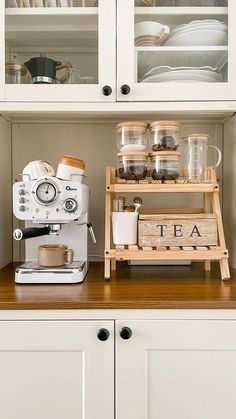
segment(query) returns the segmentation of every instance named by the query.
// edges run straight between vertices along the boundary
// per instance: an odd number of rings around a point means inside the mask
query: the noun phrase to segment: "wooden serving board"
[[[217,222],[215,214],[140,214],[138,224],[139,247],[154,246],[216,246],[218,243],[217,228]]]

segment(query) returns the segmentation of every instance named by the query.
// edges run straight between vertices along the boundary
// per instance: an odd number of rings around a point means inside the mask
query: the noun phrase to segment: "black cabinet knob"
[[[128,327],[123,327],[120,331],[120,337],[125,340],[127,340],[131,338],[132,336],[132,330]]]
[[[130,93],[130,89],[131,90],[129,85],[123,84],[125,85],[122,85],[120,90],[123,95],[128,95]]]
[[[102,92],[104,96],[110,96],[112,92],[112,88],[109,86],[107,85],[102,88]]]
[[[108,330],[106,329],[100,329],[97,334],[98,339],[101,341],[105,341],[109,339],[110,334]]]

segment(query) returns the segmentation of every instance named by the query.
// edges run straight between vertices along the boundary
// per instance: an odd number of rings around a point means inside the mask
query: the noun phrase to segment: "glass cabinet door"
[[[235,51],[236,27],[235,23],[236,9],[236,0],[118,0],[118,101],[185,101],[236,100],[236,64]]]
[[[5,0],[5,40],[4,44],[5,52],[5,63],[1,68],[5,69],[5,74],[1,75],[5,89],[5,101],[24,102],[30,101],[65,102],[80,102],[115,101],[115,58],[116,36],[115,32],[116,0]]]

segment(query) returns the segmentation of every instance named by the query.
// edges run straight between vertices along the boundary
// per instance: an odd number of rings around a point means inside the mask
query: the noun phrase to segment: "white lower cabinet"
[[[117,355],[116,362],[117,374],[116,379],[117,409],[116,419],[235,419],[236,411],[236,321],[165,320],[157,321],[147,321],[121,321],[117,323]],[[118,335],[123,326],[128,326],[132,331],[132,337],[126,341]]]
[[[18,320],[0,321],[0,419],[198,419],[235,419],[236,405],[236,320],[172,320],[164,319],[149,320],[143,320]],[[98,338],[98,332],[101,328],[103,332],[99,336],[102,340]]]
[[[109,419],[114,418],[114,321],[1,321],[0,327],[0,419],[96,419],[100,418]],[[98,330],[105,327],[110,333],[109,339],[105,341],[100,341],[97,336]]]

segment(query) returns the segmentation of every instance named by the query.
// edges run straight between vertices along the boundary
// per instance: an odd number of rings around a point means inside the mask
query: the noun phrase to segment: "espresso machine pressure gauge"
[[[39,203],[43,205],[47,205],[53,203],[57,198],[58,192],[57,188],[55,184],[49,181],[41,181],[43,182],[39,183],[35,190],[35,198]]]

